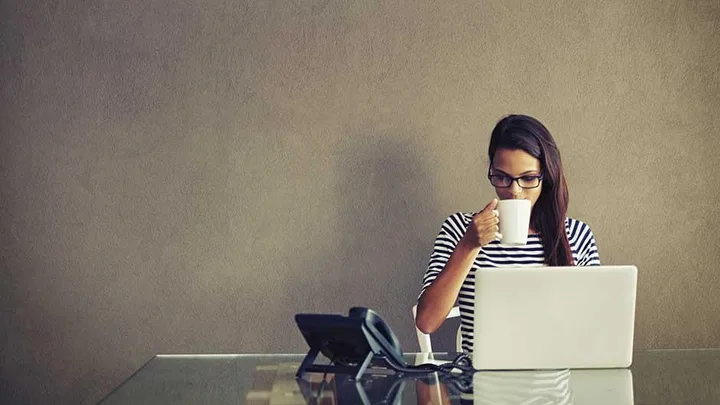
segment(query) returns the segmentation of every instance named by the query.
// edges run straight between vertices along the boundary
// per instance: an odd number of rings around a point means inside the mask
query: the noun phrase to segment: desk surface
[[[633,405],[656,404],[720,404],[720,349],[702,350],[664,350],[640,351],[635,353],[632,367],[628,370],[571,370],[512,372],[477,372],[472,377],[473,392],[468,392],[467,385],[460,387],[450,382],[439,381],[436,376],[398,378],[392,375],[363,377],[360,384],[344,376],[326,376],[311,374],[297,382],[294,374],[305,355],[156,355],[101,402],[105,405],[130,404],[236,404],[259,405],[332,405],[355,404],[411,405],[442,404],[526,404],[531,405],[554,404],[622,404]],[[416,355],[406,355],[408,363],[415,364]],[[439,354],[437,359],[452,359],[450,355]]]

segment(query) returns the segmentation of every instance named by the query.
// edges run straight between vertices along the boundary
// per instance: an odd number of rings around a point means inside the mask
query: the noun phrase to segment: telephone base
[[[368,352],[363,362],[357,365],[333,364],[315,364],[315,360],[320,352],[318,349],[311,349],[301,364],[296,374],[296,378],[302,378],[304,374],[309,373],[340,374],[350,374],[354,379],[358,380],[368,371],[368,367],[375,357],[373,352]],[[380,369],[371,368],[374,374],[388,374],[390,368],[378,368]]]

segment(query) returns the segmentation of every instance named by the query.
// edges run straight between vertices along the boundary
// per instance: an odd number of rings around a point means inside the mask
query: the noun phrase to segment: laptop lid
[[[522,267],[482,268],[475,271],[475,287],[473,366],[482,370],[509,370],[573,368],[612,368],[629,367],[632,359],[637,273],[636,266],[592,266],[588,267]]]

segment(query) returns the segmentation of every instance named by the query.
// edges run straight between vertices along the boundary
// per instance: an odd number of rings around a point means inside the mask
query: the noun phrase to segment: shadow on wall
[[[288,317],[297,312],[346,313],[351,306],[365,306],[377,310],[398,336],[406,351],[414,351],[417,346],[410,309],[415,304],[438,223],[429,223],[428,218],[435,218],[436,202],[435,190],[422,151],[413,137],[401,134],[344,137],[335,156],[336,183],[331,194],[336,200],[328,205],[338,210],[327,214],[336,216],[334,222],[336,229],[328,229],[324,236],[331,238],[323,247],[299,262],[299,273],[294,273],[288,283],[287,306],[292,310]]]

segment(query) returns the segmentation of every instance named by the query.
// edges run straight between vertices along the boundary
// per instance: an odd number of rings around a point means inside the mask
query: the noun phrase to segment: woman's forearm
[[[440,327],[453,307],[463,283],[469,272],[473,263],[481,248],[465,243],[462,239],[454,250],[444,268],[433,282],[424,292],[419,301],[416,317],[416,326],[424,333],[432,333]]]

